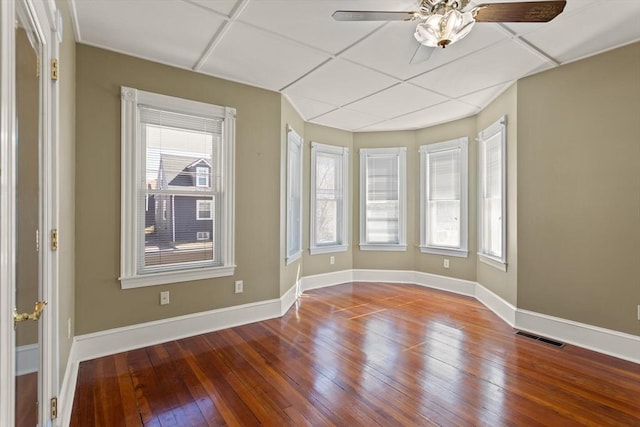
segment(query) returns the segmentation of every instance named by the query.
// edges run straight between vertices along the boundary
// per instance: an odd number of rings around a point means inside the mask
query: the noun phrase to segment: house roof
[[[211,165],[206,159],[197,157],[176,155],[174,154],[161,153],[158,169],[157,188],[169,189],[195,185],[195,166],[202,164],[211,169]]]

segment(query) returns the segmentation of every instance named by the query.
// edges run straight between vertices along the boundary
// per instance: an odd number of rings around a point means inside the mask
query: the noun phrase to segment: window
[[[406,208],[406,148],[360,149],[360,250],[369,250],[406,251],[406,228],[405,224]]]
[[[302,254],[302,159],[303,142],[302,139],[292,128],[288,127],[287,138],[287,190],[286,243],[286,257],[285,262],[288,264],[300,258]]]
[[[484,262],[506,271],[506,137],[505,133],[506,116],[503,116],[500,120],[483,131],[479,135],[479,259]]]
[[[209,168],[205,167],[196,167],[196,186],[199,187],[209,187]]]
[[[467,257],[467,171],[468,143],[467,138],[460,138],[455,140],[420,146],[420,205],[421,229],[420,244],[421,252],[462,257]]]
[[[213,220],[213,214],[212,216],[213,211],[212,207],[213,203],[213,200],[196,200],[196,212],[197,210],[196,219],[199,220]]]
[[[313,142],[311,150],[311,236],[310,253],[313,254],[346,251],[347,247],[348,201],[347,197],[348,181],[348,148],[321,144]]]
[[[122,176],[121,283],[123,288],[129,288],[232,275],[235,267],[233,250],[234,230],[234,204],[233,183],[235,123],[235,109],[211,105],[122,87]],[[145,202],[150,208],[145,211]]]

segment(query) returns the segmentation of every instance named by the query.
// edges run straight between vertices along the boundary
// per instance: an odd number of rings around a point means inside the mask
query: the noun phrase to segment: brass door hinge
[[[58,230],[56,229],[52,229],[51,232],[51,250],[53,251],[57,251],[58,247]]]
[[[58,80],[58,60],[56,59],[52,59],[51,62],[51,79],[54,80]]]
[[[58,413],[58,401],[57,397],[53,397],[50,402],[51,412],[51,419],[53,420],[57,419]]]

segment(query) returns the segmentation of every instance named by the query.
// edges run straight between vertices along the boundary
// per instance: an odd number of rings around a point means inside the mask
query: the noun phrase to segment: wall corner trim
[[[475,298],[512,327],[544,336],[625,360],[640,364],[640,337],[620,332],[517,308],[478,283],[461,279],[414,271],[398,270],[372,270],[354,269],[303,277],[291,286],[280,298],[155,321],[78,336],[74,338],[61,388],[60,401],[62,415],[57,426],[68,427],[70,420],[79,365],[82,361],[196,335],[283,316],[297,301],[299,296],[305,291],[352,282],[412,284],[454,293]]]

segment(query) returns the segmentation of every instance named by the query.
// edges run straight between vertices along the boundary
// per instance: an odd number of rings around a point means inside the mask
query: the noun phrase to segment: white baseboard
[[[79,363],[77,358],[75,349],[77,348],[75,339],[74,337],[68,359],[64,377],[62,383],[58,400],[59,415],[54,424],[57,427],[67,427],[70,425],[73,402],[77,380]]]
[[[20,376],[38,371],[39,365],[39,344],[31,344],[29,345],[19,346],[16,350],[16,375]]]
[[[511,304],[502,298],[478,283],[476,283],[475,298],[498,316],[504,321],[512,327],[516,327],[516,307]]]
[[[124,327],[112,329],[95,333],[77,336],[74,342],[77,360],[82,361],[174,340],[209,332],[270,319],[281,316],[281,299],[274,299],[265,301],[218,309]]]
[[[318,288],[327,287],[354,281],[353,270],[345,270],[341,271],[333,272],[323,274],[301,277],[301,290],[302,292]]]
[[[640,337],[529,311],[519,309],[476,282],[415,271],[381,270],[359,270],[340,271],[303,277],[278,299],[236,306],[114,329],[75,337],[72,346],[61,390],[59,407],[62,413],[58,426],[65,427],[69,425],[79,363],[82,361],[191,336],[283,316],[304,291],[357,281],[370,282],[413,284],[473,297],[513,327],[640,364]]]
[[[640,364],[640,337],[612,330],[526,310],[518,309],[516,313],[516,327],[522,330],[545,336],[570,344]]]

